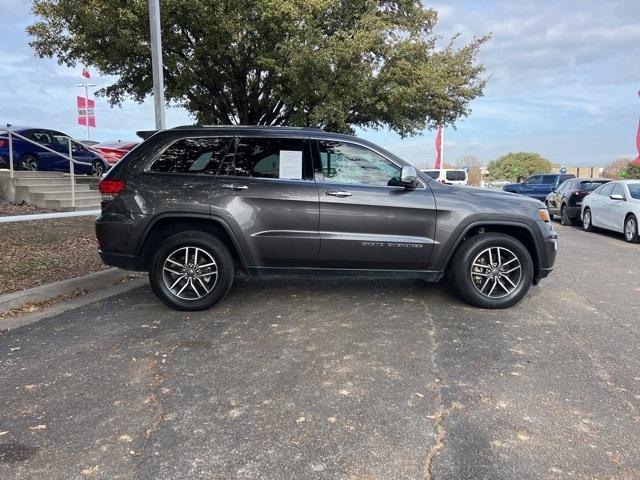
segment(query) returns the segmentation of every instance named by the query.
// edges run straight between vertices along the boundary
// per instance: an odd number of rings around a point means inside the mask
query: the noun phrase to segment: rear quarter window
[[[170,146],[154,161],[149,170],[153,172],[178,173],[197,173],[214,174],[218,173],[220,167],[233,141],[233,138],[189,138],[176,141]]]

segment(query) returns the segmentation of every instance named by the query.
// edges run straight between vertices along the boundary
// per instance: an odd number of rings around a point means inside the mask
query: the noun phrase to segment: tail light
[[[99,191],[101,192],[103,201],[113,200],[123,189],[125,186],[125,182],[122,180],[102,179],[99,183]]]
[[[0,148],[4,146],[7,142],[3,139],[0,139]]]

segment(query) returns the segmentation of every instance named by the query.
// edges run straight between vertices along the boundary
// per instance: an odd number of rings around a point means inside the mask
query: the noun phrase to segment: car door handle
[[[340,190],[338,191],[325,191],[326,195],[327,195],[344,198],[342,197],[348,197],[352,196],[352,193],[346,191],[342,191]]]
[[[242,190],[247,190],[249,186],[237,184],[225,184],[221,186],[221,188],[226,189],[237,191]]]

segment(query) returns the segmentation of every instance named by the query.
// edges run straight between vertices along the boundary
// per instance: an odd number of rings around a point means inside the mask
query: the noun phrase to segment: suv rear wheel
[[[152,258],[149,274],[151,287],[157,296],[167,305],[178,310],[203,310],[220,301],[229,291],[234,279],[234,266],[232,258],[226,246],[214,236],[200,231],[188,231],[171,236],[163,241],[158,247]]]
[[[453,283],[457,291],[466,301],[475,306],[483,308],[506,308],[517,303],[525,296],[529,289],[533,279],[534,268],[531,256],[526,248],[520,241],[508,235],[497,233],[488,233],[472,237],[464,242],[455,252],[451,266],[451,274]]]

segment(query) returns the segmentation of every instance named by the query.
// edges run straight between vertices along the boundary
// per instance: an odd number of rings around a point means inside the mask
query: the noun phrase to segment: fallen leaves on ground
[[[81,276],[107,268],[102,262],[99,256],[95,234],[95,219],[90,216],[51,220],[45,220],[0,224],[0,238],[2,238],[3,260],[0,264],[0,294],[5,294],[57,281]]]

